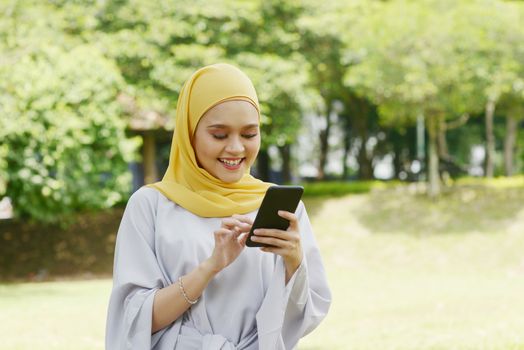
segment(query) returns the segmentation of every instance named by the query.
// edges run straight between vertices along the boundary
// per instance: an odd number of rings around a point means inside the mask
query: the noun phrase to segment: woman
[[[175,129],[168,168],[162,181],[136,191],[129,200],[117,236],[114,270],[114,283],[109,305],[106,338],[106,349],[201,349],[210,350],[249,349],[292,349],[301,337],[313,330],[327,314],[331,300],[323,266],[308,217],[301,201],[296,213],[278,212],[291,223],[288,230],[259,230],[255,241],[272,244],[275,248],[245,248],[247,235],[265,192],[269,185],[249,175],[249,169],[255,160],[260,147],[259,106],[255,90],[250,80],[243,72],[228,64],[215,64],[201,69],[194,73],[182,88],[178,102]]]

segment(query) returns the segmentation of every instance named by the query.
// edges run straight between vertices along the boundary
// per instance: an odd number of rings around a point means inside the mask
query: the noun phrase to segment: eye
[[[216,139],[217,139],[221,140],[226,138],[228,136],[225,134],[213,134],[212,136]]]
[[[246,134],[242,136],[246,138],[249,139],[256,137],[258,134],[256,133],[254,134]]]

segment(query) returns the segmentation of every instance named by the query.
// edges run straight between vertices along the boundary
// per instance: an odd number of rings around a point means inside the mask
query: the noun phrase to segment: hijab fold
[[[172,143],[168,168],[162,180],[148,186],[158,190],[171,200],[187,210],[201,217],[223,217],[235,214],[244,214],[259,208],[264,194],[271,184],[260,181],[249,174],[249,168],[238,182],[232,183],[226,183],[215,177],[198,165],[192,143],[193,136],[200,119],[208,110],[220,103],[231,100],[242,100],[251,103],[261,115],[257,96],[253,84],[247,76],[237,68],[228,64],[221,63],[204,67],[195,72],[183,86],[178,99],[176,114],[176,123]]]

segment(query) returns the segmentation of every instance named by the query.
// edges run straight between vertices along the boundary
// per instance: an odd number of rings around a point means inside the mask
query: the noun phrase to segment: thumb
[[[238,243],[243,247],[245,246],[247,240],[248,234],[248,232],[243,232],[245,233],[240,234],[237,239]]]

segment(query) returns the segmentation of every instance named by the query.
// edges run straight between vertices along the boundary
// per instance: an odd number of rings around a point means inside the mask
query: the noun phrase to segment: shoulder
[[[147,200],[145,201],[155,200],[157,199],[160,193],[152,187],[143,186],[140,188],[132,194],[129,200],[130,202],[133,201],[142,201]]]
[[[121,247],[125,250],[135,249],[134,246],[140,246],[145,242],[151,250],[154,250],[155,231],[157,211],[157,200],[158,196],[155,190],[147,187],[142,187],[131,195],[127,203],[122,219],[117,236],[117,246]]]
[[[143,186],[133,193],[129,199],[128,204],[131,203],[153,203],[157,201],[160,194],[158,191],[153,188],[145,186]]]
[[[153,187],[143,186],[132,194],[127,202],[126,211],[139,212],[143,215],[146,214],[156,216],[157,212],[172,211],[173,209],[177,213],[190,213],[173,201],[168,198],[161,192],[157,189]]]
[[[126,207],[126,211],[131,211],[135,212],[138,211],[144,213],[154,213],[158,202],[160,193],[154,189],[149,187],[143,186],[132,194],[129,199]]]

